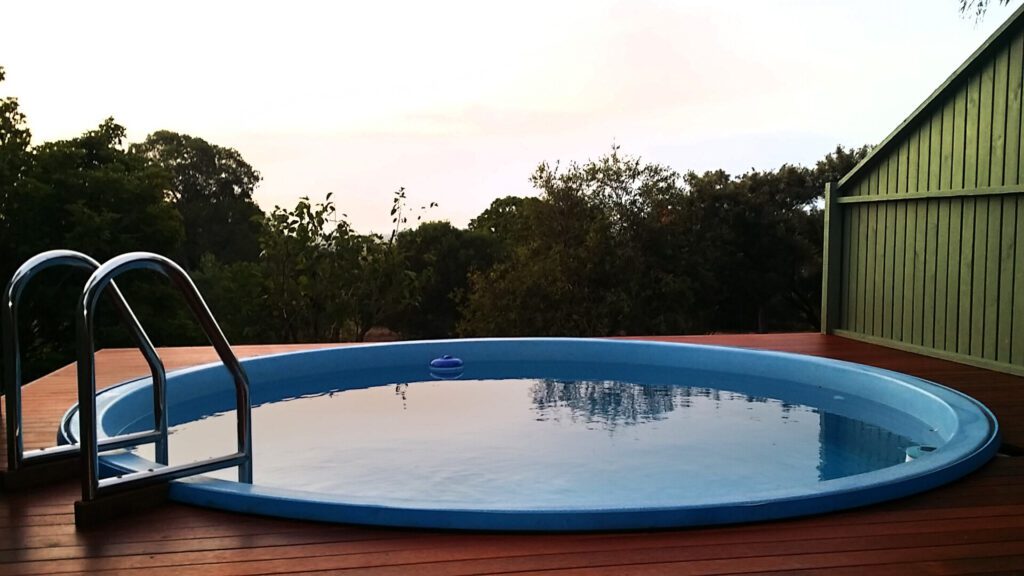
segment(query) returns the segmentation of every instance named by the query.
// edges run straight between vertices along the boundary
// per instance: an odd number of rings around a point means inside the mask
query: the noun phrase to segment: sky
[[[1022,2],[992,7],[981,22],[959,16],[956,0],[701,0],[471,1],[251,2],[178,0],[143,2],[5,2],[0,64],[8,72],[0,96],[17,96],[36,143],[77,136],[111,116],[128,129],[129,141],[139,141],[155,130],[169,129],[237,149],[264,177],[254,197],[263,208],[292,207],[302,195],[321,201],[329,191],[358,232],[387,232],[393,191],[405,186],[411,207],[439,203],[421,216],[463,226],[499,196],[536,194],[528,179],[539,162],[583,162],[608,152],[614,143],[624,152],[680,171],[774,169],[784,163],[811,165],[838,145],[851,146],[880,142],[974,51]]]

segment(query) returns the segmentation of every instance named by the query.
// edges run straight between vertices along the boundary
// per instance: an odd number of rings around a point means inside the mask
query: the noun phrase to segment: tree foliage
[[[462,230],[446,222],[427,222],[414,229],[401,232],[397,237],[396,247],[404,268],[410,275],[414,297],[406,299],[406,306],[398,310],[392,327],[406,337],[418,339],[443,338],[455,334],[469,290],[469,278],[472,273],[489,269],[496,260],[498,242],[492,234],[472,229]]]
[[[991,0],[959,0],[959,10],[962,15],[970,15],[978,19],[984,16],[991,3]],[[996,0],[1001,5],[1006,5],[1010,3],[1010,0]]]
[[[179,214],[164,199],[166,172],[124,149],[124,128],[109,119],[77,138],[46,143],[24,151],[17,173],[1,185],[5,192],[3,216],[5,235],[3,268],[8,279],[19,264],[36,253],[57,248],[73,248],[102,261],[120,253],[139,250],[175,255],[181,245],[183,231]],[[74,303],[85,276],[60,270],[38,280],[28,295],[23,313],[22,338],[30,352],[25,372],[36,373],[36,367],[72,359]],[[150,335],[163,344],[190,343],[191,335],[178,304],[166,287],[148,280],[127,279],[121,284],[126,293],[135,294],[133,305],[140,317],[162,319],[149,328]],[[99,327],[100,341],[107,345],[123,345],[129,341],[117,325],[118,318],[107,312]]]
[[[867,149],[837,148],[810,168],[791,165],[733,176],[722,171],[684,173],[625,154],[617,146],[597,159],[582,163],[540,163],[530,177],[537,196],[498,198],[463,230],[445,222],[421,221],[434,204],[411,208],[404,187],[392,192],[392,229],[382,234],[357,234],[329,193],[322,202],[303,198],[293,207],[262,212],[252,199],[260,174],[237,152],[188,135],[162,130],[131,146],[125,143],[125,129],[110,118],[77,138],[32,145],[28,124],[15,98],[0,98],[0,264],[5,280],[26,258],[49,248],[72,248],[102,260],[123,252],[142,250],[171,255],[191,271],[231,342],[326,342],[365,339],[373,328],[385,328],[407,339],[457,336],[591,336],[807,329],[817,327],[821,280],[822,192],[825,182],[838,180],[866,155]],[[33,376],[73,359],[73,306],[85,275],[63,271],[43,274],[29,295],[21,318],[28,373]],[[175,292],[160,278],[131,278],[117,280],[157,345],[198,344],[204,342]],[[102,345],[127,346],[131,342],[109,309],[98,326]]]
[[[181,216],[185,230],[184,259],[189,267],[196,268],[204,254],[210,254],[224,263],[256,260],[258,251],[262,213],[251,196],[262,177],[236,150],[211,144],[200,138],[163,130],[150,135],[141,143],[132,145],[131,152],[146,158],[165,169],[169,175],[168,198]]]
[[[0,278],[8,278],[14,271],[18,255],[14,253],[13,237],[11,229],[13,216],[11,204],[17,193],[15,188],[22,185],[24,174],[31,161],[29,150],[31,135],[25,115],[21,112],[16,98],[12,97],[0,98],[0,246],[3,250],[0,254]],[[5,79],[5,70],[0,66],[0,86]]]
[[[751,171],[737,178],[720,171],[681,176],[669,168],[622,155],[617,148],[598,160],[566,167],[542,163],[532,177],[541,194],[537,200],[499,199],[470,226],[496,235],[503,230],[502,258],[492,268],[474,273],[460,330],[465,335],[595,335],[681,333],[726,330],[748,331],[817,326],[822,236],[819,204],[824,182],[846,172],[868,153],[866,148],[849,150],[839,147],[811,169],[786,165],[775,171]]]
[[[362,341],[371,328],[397,322],[396,317],[413,307],[415,300],[416,276],[407,267],[396,246],[402,220],[400,215],[388,240],[378,234],[357,235],[328,195],[322,203],[303,197],[292,210],[276,207],[263,220],[259,257],[254,263],[239,262],[225,265],[210,255],[204,258],[197,281],[215,297],[211,300],[233,309],[227,314],[226,331],[247,341],[314,342],[349,340]],[[395,196],[395,216],[405,209],[404,197],[400,190]],[[236,298],[246,298],[239,311]]]

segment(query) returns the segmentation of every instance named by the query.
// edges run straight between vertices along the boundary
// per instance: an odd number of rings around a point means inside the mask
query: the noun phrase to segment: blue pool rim
[[[270,387],[315,374],[335,374],[340,370],[365,370],[394,365],[429,365],[431,360],[448,354],[472,362],[624,364],[705,370],[824,388],[841,395],[858,395],[895,408],[939,429],[945,440],[939,451],[897,466],[781,491],[777,497],[749,499],[738,486],[736,501],[676,506],[603,509],[452,509],[433,507],[428,499],[408,506],[386,506],[347,502],[343,496],[239,483],[205,477],[172,481],[169,494],[175,501],[244,513],[342,523],[444,529],[514,531],[573,531],[651,529],[750,522],[825,513],[909,496],[949,483],[979,468],[995,455],[1000,442],[997,420],[983,404],[958,391],[908,375],[858,364],[791,353],[652,341],[550,338],[424,341],[346,346],[270,355],[243,360],[257,405]],[[101,392],[97,400],[100,438],[136,429],[151,416],[151,381],[146,378],[127,382]],[[175,414],[175,403],[189,402],[192,410],[205,403],[209,384],[229,378],[219,362],[169,373],[169,413]],[[154,463],[124,451],[101,455],[101,465],[109,475],[153,468]],[[60,443],[76,442],[77,410],[73,407],[66,414],[57,437]]]

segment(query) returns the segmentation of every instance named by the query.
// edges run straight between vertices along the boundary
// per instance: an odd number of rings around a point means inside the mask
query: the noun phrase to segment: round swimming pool
[[[252,384],[254,485],[231,482],[233,470],[172,482],[170,494],[174,500],[236,511],[315,520],[414,527],[497,530],[596,530],[653,528],[743,522],[826,512],[912,495],[961,477],[985,463],[998,448],[998,426],[992,414],[977,401],[940,385],[872,367],[792,354],[655,342],[567,339],[491,339],[420,342],[341,347],[254,358],[243,362]],[[171,465],[234,451],[234,393],[226,370],[218,364],[174,372],[167,377]],[[151,382],[147,378],[108,389],[97,398],[101,438],[150,428],[152,424]],[[154,467],[150,447],[102,455],[107,475]],[[62,425],[61,441],[75,441],[78,422],[73,408]]]

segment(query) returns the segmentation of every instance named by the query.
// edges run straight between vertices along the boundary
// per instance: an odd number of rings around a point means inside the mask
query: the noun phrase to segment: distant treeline
[[[41,251],[62,247],[82,251],[101,261],[127,251],[146,250],[170,256],[190,271],[232,343],[311,342],[363,340],[372,328],[386,329],[405,339],[463,336],[591,336],[815,329],[819,322],[822,228],[821,198],[824,182],[837,180],[863,157],[867,150],[838,148],[811,168],[785,165],[774,171],[751,171],[735,178],[722,171],[685,174],[626,155],[616,147],[597,160],[564,166],[542,162],[530,177],[538,197],[501,197],[463,229],[429,220],[430,207],[410,207],[401,188],[392,196],[392,232],[383,235],[355,233],[329,194],[322,203],[303,199],[294,207],[263,212],[251,198],[261,176],[237,151],[171,131],[154,132],[141,143],[126,144],[124,128],[110,119],[80,137],[32,146],[27,121],[12,97],[0,100],[0,276],[4,283],[24,260]],[[73,359],[74,302],[86,275],[81,271],[45,271],[26,295],[21,320],[27,373],[33,377]],[[204,343],[180,297],[154,274],[134,271],[118,281],[157,346]],[[99,341],[103,347],[131,344],[112,309],[100,308]]]

